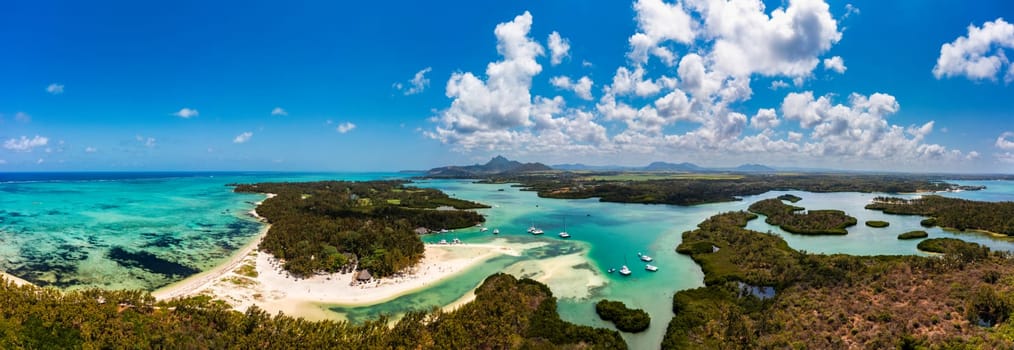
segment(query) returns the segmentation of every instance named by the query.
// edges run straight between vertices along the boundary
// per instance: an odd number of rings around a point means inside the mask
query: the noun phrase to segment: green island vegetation
[[[717,214],[699,224],[696,230],[685,232],[677,251],[690,256],[703,269],[705,287],[676,292],[673,298],[674,316],[668,326],[661,348],[729,349],[787,348],[810,349],[858,348],[881,349],[898,348],[955,349],[1014,348],[1014,322],[1009,320],[1014,308],[1014,266],[1009,263],[1012,255],[956,240],[941,257],[818,255],[793,250],[780,236],[745,229],[746,222],[757,216],[743,211]]]
[[[944,197],[933,195],[928,195],[920,198],[910,200],[892,197],[876,197],[871,204],[866,205],[866,209],[879,210],[889,214],[930,216],[920,223],[926,227],[939,226],[964,231],[969,229],[986,231],[1014,237],[1014,202],[990,202],[974,201]]]
[[[924,191],[942,191],[955,189],[959,186],[939,181],[935,178],[911,175],[847,175],[825,174],[770,174],[670,173],[658,172],[646,174],[631,174],[627,172],[578,172],[545,171],[537,172],[502,174],[490,174],[472,177],[483,183],[516,184],[526,190],[536,191],[541,198],[577,199],[596,198],[604,202],[687,205],[719,202],[738,201],[740,196],[756,195],[775,190],[796,190],[825,193],[830,192],[867,192],[905,193]]]
[[[915,239],[924,238],[928,237],[928,233],[925,231],[917,230],[915,231],[911,231],[903,233],[899,235],[898,234],[898,239],[906,240],[909,239]]]
[[[272,316],[255,307],[242,314],[223,302],[204,296],[158,302],[144,291],[115,291],[93,290],[65,292],[32,286],[17,286],[5,280],[0,283],[0,349],[186,348],[191,349],[471,349],[625,349],[626,345],[617,331],[572,324],[561,320],[556,311],[556,300],[547,286],[533,280],[516,278],[505,274],[496,274],[487,278],[477,290],[475,300],[454,311],[411,312],[392,326],[386,317],[359,325],[338,321],[309,321],[280,314]]]
[[[865,225],[869,227],[878,228],[882,228],[890,226],[889,222],[877,220],[870,220],[865,222]]]
[[[637,181],[660,180],[737,180],[741,179],[745,176],[741,174],[709,173],[678,173],[656,172],[622,172],[624,173],[601,174],[591,174],[576,179],[579,181]]]
[[[650,317],[644,310],[638,309],[629,309],[623,302],[617,301],[612,301],[604,299],[595,304],[596,312],[601,319],[608,321],[613,322],[617,329],[626,332],[640,332],[646,330],[650,324]]]
[[[840,210],[810,210],[803,213],[796,213],[805,210],[804,208],[785,204],[780,199],[765,199],[750,205],[749,211],[767,216],[765,223],[778,226],[788,232],[807,235],[845,235],[849,232],[845,228],[856,225],[857,219]]]
[[[987,247],[983,247],[978,244],[966,242],[959,239],[951,238],[934,238],[920,241],[917,248],[923,251],[942,254],[966,256],[979,257],[989,254],[989,250]]]
[[[323,181],[300,183],[268,183],[235,185],[235,192],[269,193],[277,195],[264,201],[255,210],[272,225],[258,248],[284,261],[283,267],[292,274],[304,276],[324,271],[332,272],[368,269],[373,276],[380,277],[388,276],[416,264],[423,256],[425,246],[413,230],[418,227],[434,229],[451,229],[469,227],[484,221],[482,215],[467,209],[488,208],[478,203],[452,198],[437,190],[408,187],[404,181],[375,181],[359,182]]]
[[[791,194],[785,194],[777,197],[777,199],[794,203],[798,202],[803,199],[802,198]]]

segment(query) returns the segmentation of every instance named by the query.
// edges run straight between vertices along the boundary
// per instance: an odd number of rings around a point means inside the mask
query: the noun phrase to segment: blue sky
[[[1014,47],[1014,5],[1004,1],[984,1],[968,7],[942,1],[735,1],[687,0],[679,2],[637,1],[300,3],[276,2],[91,2],[35,1],[4,4],[0,17],[0,139],[0,171],[107,170],[398,170],[483,161],[496,154],[532,162],[636,165],[658,160],[728,166],[742,163],[872,170],[1014,172],[1014,73],[1007,58]]]

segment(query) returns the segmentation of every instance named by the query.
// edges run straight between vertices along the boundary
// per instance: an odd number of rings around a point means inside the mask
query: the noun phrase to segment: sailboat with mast
[[[565,218],[564,216],[563,221],[564,230],[558,234],[560,238],[565,238],[563,239],[569,238],[572,236],[567,232],[566,225],[566,216]]]

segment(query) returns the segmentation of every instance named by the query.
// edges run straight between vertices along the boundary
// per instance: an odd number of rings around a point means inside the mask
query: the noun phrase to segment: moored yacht
[[[528,228],[527,232],[533,235],[540,235],[544,233],[544,231],[536,227],[533,222],[531,226]]]
[[[658,269],[658,267],[650,264],[646,264],[645,267],[646,270],[652,272],[656,272]]]
[[[650,262],[653,261],[653,258],[647,255],[642,255],[639,251],[638,255],[642,261],[646,262]]]
[[[625,265],[623,265],[619,271],[620,274],[624,276],[628,276],[632,273],[630,269]]]

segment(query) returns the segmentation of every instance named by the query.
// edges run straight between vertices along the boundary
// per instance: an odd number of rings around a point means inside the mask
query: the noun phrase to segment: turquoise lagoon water
[[[700,221],[719,212],[742,210],[755,201],[790,193],[804,198],[796,204],[810,209],[841,208],[861,221],[846,236],[816,237],[789,234],[758,219],[749,223],[750,229],[782,235],[792,247],[814,253],[883,254],[920,254],[914,241],[897,241],[896,234],[920,228],[921,217],[888,215],[862,208],[877,194],[847,193],[769,192],[734,202],[684,207],[679,206],[603,203],[594,199],[578,200],[544,199],[509,185],[476,184],[461,180],[429,180],[416,185],[440,189],[456,197],[486,203],[494,207],[481,211],[488,219],[486,226],[502,231],[497,237],[474,228],[423,237],[428,242],[457,238],[469,244],[501,239],[516,243],[545,242],[543,247],[526,250],[520,257],[502,256],[420,291],[369,307],[320,306],[335,312],[336,317],[356,321],[445,305],[460,299],[489,275],[521,263],[575,253],[585,254],[587,260],[570,271],[559,274],[549,281],[551,288],[556,280],[585,287],[580,276],[596,275],[605,279],[606,285],[588,289],[585,298],[560,298],[559,311],[566,321],[610,328],[595,315],[593,304],[601,298],[615,299],[648,311],[654,321],[647,332],[623,335],[632,348],[657,348],[671,315],[671,297],[675,291],[702,286],[703,273],[689,258],[673,252],[682,232],[693,229]],[[71,289],[84,287],[153,289],[180,280],[188,274],[216,266],[255,234],[261,225],[246,214],[262,196],[234,193],[225,184],[270,181],[304,181],[328,179],[361,180],[396,177],[403,174],[330,174],[229,173],[223,174],[179,174],[148,178],[28,181],[0,179],[0,269],[34,282]],[[986,191],[947,193],[942,195],[979,200],[1014,200],[1014,181],[986,181]],[[956,237],[1001,250],[1014,250],[1014,240],[975,233],[954,233],[935,228],[927,230],[931,237]],[[661,271],[654,273],[645,271],[636,253],[652,255]],[[628,278],[605,270],[627,264],[635,272]],[[869,228],[861,223],[867,220],[883,220],[892,223],[889,228]],[[533,223],[546,231],[546,235],[534,237],[524,231]],[[564,218],[572,238],[563,241],[555,235],[563,229]],[[973,185],[981,182],[963,181],[959,183]],[[525,276],[539,271],[522,271]]]
[[[652,325],[645,333],[624,334],[625,340],[635,349],[657,348],[671,316],[671,299],[675,291],[703,286],[703,273],[692,260],[673,251],[681,239],[681,233],[693,229],[706,218],[720,212],[744,210],[753,202],[790,193],[804,198],[797,205],[812,209],[841,209],[860,220],[845,236],[806,236],[790,234],[763,222],[763,217],[749,222],[748,229],[780,234],[792,247],[814,253],[844,253],[858,255],[923,255],[916,248],[917,241],[902,241],[895,237],[901,233],[924,228],[918,224],[923,217],[889,215],[863,208],[875,197],[889,194],[875,193],[813,193],[798,191],[776,191],[745,197],[741,201],[684,207],[663,205],[604,203],[596,199],[560,200],[539,198],[534,192],[521,191],[509,185],[474,184],[465,180],[432,180],[417,182],[418,186],[438,188],[456,197],[482,202],[494,207],[481,212],[487,216],[487,227],[500,229],[502,233],[496,236],[471,228],[423,237],[429,243],[457,238],[467,243],[480,243],[499,238],[514,242],[542,241],[550,244],[519,257],[503,257],[451,280],[436,284],[431,288],[375,306],[359,307],[327,306],[332,310],[353,321],[363,320],[414,309],[426,309],[451,303],[478,285],[488,275],[518,261],[551,257],[578,251],[587,253],[588,263],[586,267],[608,280],[606,286],[591,289],[589,298],[561,298],[558,308],[562,317],[571,322],[602,327],[612,327],[598,318],[594,311],[594,303],[603,298],[623,301],[630,306],[644,309],[652,316]],[[956,233],[933,228],[927,230],[931,237],[954,237],[979,243],[1000,250],[1014,250],[1014,240],[975,233]],[[962,196],[978,200],[1014,198],[1014,182],[995,182],[984,191],[943,193],[949,196]],[[644,264],[638,260],[637,252],[652,255],[660,271],[653,273],[643,270]],[[629,278],[605,271],[628,264],[634,272]],[[867,220],[882,220],[892,223],[888,228],[869,228],[862,223]],[[525,231],[532,223],[546,231],[543,236],[532,236]],[[563,229],[564,216],[571,238],[565,241],[555,235]],[[556,276],[570,282],[570,276]],[[892,195],[911,198],[912,194]]]
[[[217,265],[250,240],[262,226],[248,213],[264,195],[235,193],[225,184],[260,181],[297,181],[333,178],[368,179],[392,176],[397,174],[338,174],[224,173],[90,173],[18,174],[0,174],[0,269],[39,285],[70,289],[96,287],[110,289],[155,289]]]

